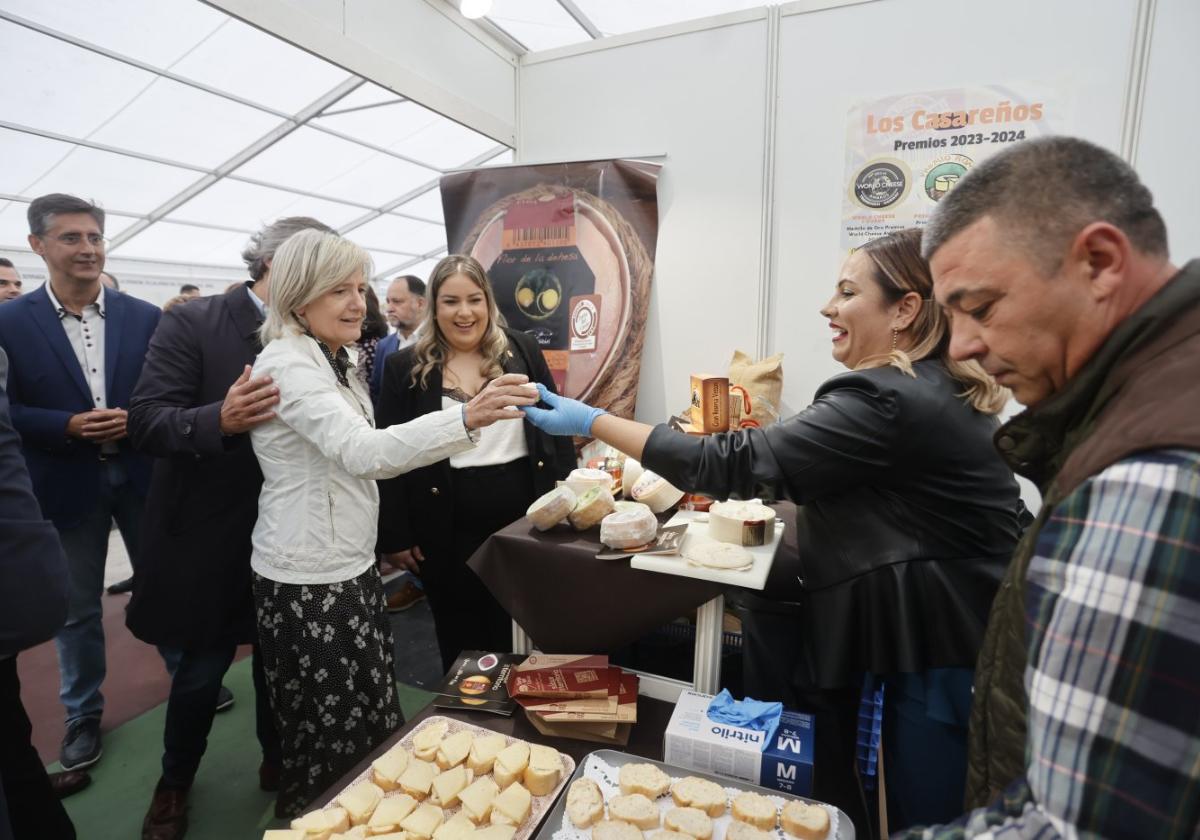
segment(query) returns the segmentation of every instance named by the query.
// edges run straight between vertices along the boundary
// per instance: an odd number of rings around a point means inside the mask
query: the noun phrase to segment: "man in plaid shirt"
[[[1048,138],[1018,144],[976,167],[940,204],[924,236],[924,249],[933,269],[936,298],[952,318],[952,356],[977,359],[1028,408],[998,431],[995,443],[1016,471],[1037,482],[1043,493],[1043,509],[1021,544],[995,602],[976,673],[966,815],[951,825],[908,831],[909,838],[1200,838],[1200,260],[1178,269],[1169,262],[1165,227],[1148,191],[1123,161],[1098,147],[1073,138]]]

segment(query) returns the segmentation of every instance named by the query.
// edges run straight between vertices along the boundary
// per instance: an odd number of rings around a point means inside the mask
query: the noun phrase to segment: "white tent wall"
[[[440,1],[418,0],[204,0],[215,7],[392,90],[504,144],[513,146],[516,109],[516,56]]]
[[[660,229],[651,307],[642,362],[637,412],[640,417],[657,422],[689,405],[689,373],[725,371],[733,348],[755,351],[760,287],[767,30],[764,11],[710,18],[703,28],[646,40],[644,34],[611,39],[579,52],[574,47],[527,57],[521,73],[519,159],[532,162],[668,154],[658,188]]]

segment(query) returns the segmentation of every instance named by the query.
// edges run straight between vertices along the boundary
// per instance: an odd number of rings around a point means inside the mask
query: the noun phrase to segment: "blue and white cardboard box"
[[[810,715],[784,711],[779,727],[768,744],[764,732],[711,721],[706,711],[714,696],[685,689],[680,695],[664,736],[664,761],[669,764],[800,795],[810,795],[813,775],[813,723]]]

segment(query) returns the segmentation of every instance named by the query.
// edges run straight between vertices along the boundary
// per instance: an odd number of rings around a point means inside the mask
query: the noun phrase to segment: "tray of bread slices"
[[[855,840],[853,822],[836,807],[789,794],[653,761],[612,750],[598,750],[587,755],[567,784],[567,790],[549,814],[535,840]]]
[[[550,747],[530,743],[446,717],[431,716],[381,756],[327,805],[292,821],[291,833],[264,834],[264,840],[405,840],[525,840],[535,828],[575,769],[574,759]]]

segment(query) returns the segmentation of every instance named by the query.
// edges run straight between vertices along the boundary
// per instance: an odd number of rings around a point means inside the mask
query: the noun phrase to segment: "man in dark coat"
[[[74,840],[76,833],[31,742],[32,728],[21,700],[16,654],[53,637],[66,620],[68,597],[67,562],[54,526],[44,518],[34,495],[21,450],[20,440],[10,420],[8,400],[4,390],[8,364],[4,352],[0,349],[0,840],[35,837],[47,840]]]
[[[269,268],[275,249],[294,232],[308,228],[329,229],[311,218],[283,218],[256,234],[244,255],[253,281],[220,295],[198,299],[167,312],[152,339],[143,372],[133,395],[128,430],[136,448],[155,457],[144,535],[144,566],[138,569],[126,624],[143,641],[181,651],[168,702],[164,736],[163,771],[143,826],[143,839],[166,840],[182,837],[186,828],[186,797],[206,747],[223,678],[239,644],[256,641],[249,557],[262,477],[247,432],[273,417],[278,392],[268,377],[250,378],[251,366],[261,348],[257,337],[269,292]],[[257,733],[263,752],[259,784],[268,791],[278,786],[279,746],[256,644],[252,664],[256,691]]]

